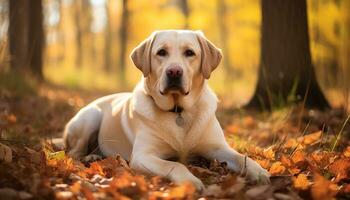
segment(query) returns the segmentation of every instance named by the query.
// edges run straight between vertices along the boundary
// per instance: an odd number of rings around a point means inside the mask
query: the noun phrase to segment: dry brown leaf
[[[289,169],[288,167],[288,171],[292,174],[295,175],[300,173],[301,171],[302,170],[296,167],[290,167]]]
[[[338,159],[329,166],[329,171],[335,175],[336,177],[335,182],[337,182],[343,179],[348,177],[348,172],[350,169],[350,160],[348,159]]]
[[[235,134],[239,132],[240,128],[240,127],[234,124],[233,124],[231,125],[230,125],[225,128],[226,132]]]
[[[291,159],[294,164],[298,164],[298,163],[306,161],[305,160],[305,154],[302,150],[298,150],[296,151],[295,151],[291,157]]]
[[[11,163],[12,161],[12,149],[10,147],[0,143],[0,160],[5,161],[3,162]]]
[[[282,173],[284,173],[286,169],[282,164],[281,162],[277,161],[278,162],[274,162],[271,167],[269,171],[272,175],[284,174]]]
[[[293,183],[294,187],[301,190],[305,190],[309,188],[310,183],[305,174],[300,174],[296,177],[297,178],[293,177]]]
[[[314,200],[326,200],[333,199],[333,198],[337,193],[338,189],[337,185],[326,179],[324,177],[317,173],[315,173],[314,176],[314,183],[311,187],[311,194]]]
[[[170,197],[176,199],[184,199],[185,197],[192,196],[195,191],[195,188],[192,183],[188,182],[184,182],[184,183],[171,189],[169,192]]]
[[[346,158],[350,158],[350,146],[347,146],[343,153],[343,154]]]
[[[322,131],[318,131],[304,136],[302,138],[302,143],[305,145],[309,145],[314,143],[318,141],[320,138],[322,134]]]
[[[292,164],[291,160],[284,155],[283,156],[282,154],[280,159],[282,163],[285,167],[289,167],[293,165]]]
[[[343,186],[341,190],[342,193],[348,193],[349,195],[350,191],[350,184],[347,184]]]
[[[290,139],[289,138],[283,146],[285,148],[295,148],[298,144],[299,143],[295,140],[297,139],[291,138]]]
[[[239,177],[232,177],[227,180],[224,181],[221,185],[215,184],[210,185],[203,191],[203,195],[205,196],[220,197],[225,196],[229,196],[233,195],[242,190],[245,185],[244,180],[243,178]]]
[[[87,200],[95,200],[95,197],[94,197],[92,192],[88,189],[83,187],[82,189],[81,189],[86,199]]]
[[[248,117],[244,117],[242,123],[243,121],[243,126],[250,128],[254,127],[256,123],[254,118],[251,116],[246,116]]]
[[[8,122],[13,124],[17,122],[17,117],[13,114],[11,114],[6,117]]]
[[[256,162],[260,164],[260,166],[264,168],[265,169],[269,169],[270,167],[270,161],[265,159],[263,160],[255,160]]]

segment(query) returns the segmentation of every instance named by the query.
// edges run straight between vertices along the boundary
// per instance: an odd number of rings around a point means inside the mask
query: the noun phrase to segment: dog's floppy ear
[[[154,32],[146,39],[142,42],[135,48],[133,50],[130,56],[131,59],[134,64],[138,69],[142,71],[144,77],[147,77],[149,74],[151,70],[151,51],[154,39],[155,39],[156,33],[157,32]]]
[[[204,78],[209,79],[210,76],[212,71],[218,66],[222,58],[222,54],[220,49],[218,48],[207,39],[201,31],[196,31],[197,38],[201,47],[201,70],[204,77]]]

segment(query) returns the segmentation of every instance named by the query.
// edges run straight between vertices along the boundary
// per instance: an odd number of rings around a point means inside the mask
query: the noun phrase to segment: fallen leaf
[[[262,160],[255,160],[256,162],[260,164],[260,166],[264,168],[265,169],[269,169],[270,167],[270,161],[266,159]]]
[[[294,187],[301,190],[305,190],[309,188],[310,183],[305,174],[300,174],[296,177],[297,178],[293,177],[293,183]]]
[[[283,156],[282,154],[280,159],[282,163],[285,167],[289,167],[293,165],[292,164],[291,160],[284,155]]]
[[[318,142],[318,139],[319,141],[321,134],[322,136],[322,131],[317,131],[317,132],[306,135],[302,137],[302,142],[304,145],[308,145],[312,144],[316,142]]]
[[[343,154],[346,158],[350,158],[350,146],[347,146],[343,153]]]
[[[269,171],[272,175],[284,174],[282,173],[284,173],[286,169],[282,164],[281,162],[277,161],[278,162],[274,162],[271,167]]]
[[[327,200],[331,199],[336,195],[338,190],[337,185],[326,179],[324,177],[317,173],[315,173],[314,176],[314,183],[311,187],[311,194],[314,200]]]
[[[329,171],[335,175],[336,177],[335,182],[337,182],[343,179],[348,177],[348,172],[350,169],[350,160],[346,159],[339,159],[335,161],[329,166]]]
[[[265,158],[272,160],[275,160],[275,153],[272,147],[270,147],[268,148],[263,150],[263,154]]]
[[[58,160],[63,160],[65,157],[65,151],[58,151],[56,152],[46,152],[46,159],[51,160],[53,159]]]
[[[171,188],[171,190],[169,192],[170,197],[176,199],[184,199],[186,197],[192,196],[195,191],[195,188],[192,183],[188,182],[185,182],[180,185],[173,188]],[[188,199],[193,199],[191,198],[190,198]]]
[[[8,122],[13,124],[17,122],[17,117],[13,114],[11,114],[7,116],[7,120]]]
[[[288,149],[291,148],[295,148],[298,144],[298,143],[295,138],[291,138],[289,139],[288,139],[284,145],[283,146],[283,147]]]
[[[234,124],[227,126],[225,130],[226,130],[226,132],[235,134],[239,132],[240,128],[240,127]]]
[[[255,119],[251,116],[247,116],[243,118],[243,126],[250,128],[254,127],[256,124]]]
[[[349,195],[350,191],[350,184],[347,184],[343,186],[341,190],[342,193],[348,193]]]
[[[305,161],[305,154],[302,150],[298,150],[296,151],[295,151],[291,157],[292,162],[295,164],[297,164]]]
[[[87,169],[86,168],[86,173],[92,175],[98,174],[102,176],[106,176],[105,175],[104,171],[102,167],[99,163],[100,162],[93,162],[89,165],[91,166]]]
[[[299,174],[301,171],[302,170],[296,167],[291,167],[287,169],[289,170],[288,171],[293,175]]]
[[[12,161],[12,152],[11,148],[5,145],[0,143],[0,160],[5,161],[3,162],[11,163]]]

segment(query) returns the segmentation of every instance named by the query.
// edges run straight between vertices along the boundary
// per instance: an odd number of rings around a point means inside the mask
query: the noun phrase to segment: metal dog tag
[[[180,113],[176,118],[176,121],[175,121],[177,125],[177,126],[181,127],[184,126],[184,122],[185,124],[184,119],[181,115]]]

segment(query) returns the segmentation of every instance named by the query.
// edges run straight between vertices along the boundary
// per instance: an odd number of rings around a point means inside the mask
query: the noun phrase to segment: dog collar
[[[177,126],[182,127],[183,127],[185,123],[184,119],[181,114],[183,110],[183,108],[176,105],[175,105],[173,109],[172,109],[169,111],[177,114],[177,115],[175,119],[175,122]]]

